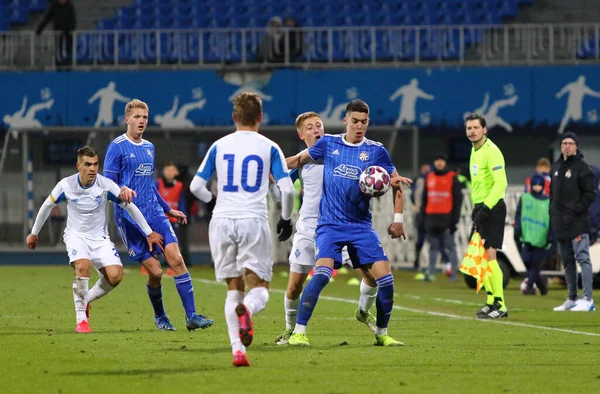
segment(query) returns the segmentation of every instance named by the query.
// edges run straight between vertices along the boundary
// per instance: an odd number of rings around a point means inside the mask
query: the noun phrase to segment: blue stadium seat
[[[365,0],[356,4],[344,0],[310,0],[303,2],[290,0],[215,0],[132,0],[129,6],[118,9],[114,17],[98,23],[97,30],[127,29],[132,30],[161,29],[261,28],[266,26],[272,16],[293,16],[300,26],[310,27],[365,26],[430,26],[459,24],[494,25],[502,23],[504,18],[513,18],[517,16],[520,5],[533,3],[533,0]],[[167,41],[161,41],[160,55],[161,61],[170,62],[178,61],[194,63],[202,58],[207,62],[232,62],[240,60],[243,47],[247,53],[256,53],[261,34],[246,34],[246,42],[241,42],[241,35],[231,36],[211,32],[203,33],[203,53],[199,53],[200,38],[196,33],[178,32]],[[460,45],[458,31],[437,36],[437,30],[425,28],[419,44],[414,42],[414,30],[408,29],[392,32],[377,32],[379,36],[375,50],[377,57],[381,59],[398,60],[411,59],[418,50],[423,59],[452,59],[457,56]],[[348,31],[335,31],[331,55],[334,61],[368,59],[371,54],[371,35],[365,33],[357,35]],[[152,49],[152,38],[143,38],[131,43],[120,42],[119,51],[123,51],[123,59],[136,62],[156,58],[156,49]],[[307,46],[304,58],[311,61],[326,61],[330,54],[326,31],[305,34]],[[11,4],[10,23],[22,23],[24,16],[17,9],[46,6],[48,0],[0,0],[0,4]],[[483,35],[481,29],[473,28],[465,31],[464,46],[480,42]],[[6,19],[0,17],[0,29],[7,24]],[[583,46],[581,53],[585,54]]]
[[[27,8],[23,5],[20,4],[15,7],[11,7],[12,11],[10,14],[10,23],[13,24],[21,25],[26,23],[28,19],[29,15]]]
[[[10,29],[10,19],[5,15],[0,15],[0,31],[6,31]]]
[[[29,0],[28,9],[31,12],[43,12],[47,9],[48,5],[48,1],[46,0]]]

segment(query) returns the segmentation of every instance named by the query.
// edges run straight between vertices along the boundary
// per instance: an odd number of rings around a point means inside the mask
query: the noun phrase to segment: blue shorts
[[[358,228],[349,226],[329,225],[318,225],[316,231],[316,238],[315,242],[316,252],[316,259],[325,258],[333,258],[335,263],[342,261],[341,251],[344,246],[348,246],[348,253],[354,268],[360,268],[361,266],[371,264],[375,262],[388,260],[378,235],[373,229]]]
[[[127,219],[121,218],[117,220],[117,230],[123,242],[127,247],[130,258],[135,261],[141,262],[162,253],[155,246],[151,253],[145,235],[137,224],[129,222]],[[167,217],[163,215],[154,218],[146,219],[152,230],[163,236],[165,248],[169,243],[178,242],[176,235]]]

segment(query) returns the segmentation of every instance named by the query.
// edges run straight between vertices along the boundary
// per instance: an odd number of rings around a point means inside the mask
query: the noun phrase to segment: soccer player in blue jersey
[[[313,278],[305,289],[302,295],[293,334],[289,338],[288,344],[292,346],[310,346],[306,333],[306,327],[319,298],[319,294],[328,283],[331,277],[335,261],[341,261],[342,247],[347,246],[349,255],[355,265],[367,271],[375,278],[378,288],[376,303],[377,307],[376,337],[375,346],[400,346],[404,344],[387,335],[387,329],[393,306],[394,280],[388,259],[383,249],[378,235],[373,228],[370,207],[370,197],[362,193],[359,186],[359,177],[363,170],[372,165],[382,166],[392,177],[410,185],[411,180],[399,176],[386,150],[382,144],[365,138],[369,122],[369,106],[361,100],[354,100],[347,105],[344,121],[347,133],[340,135],[326,135],[308,150],[286,160],[289,168],[297,168],[315,160],[323,160],[324,165],[323,178],[323,195],[321,200],[315,245],[317,262]],[[387,229],[392,238],[405,237],[403,222],[403,195],[401,187],[393,186],[394,202],[394,221]]]
[[[227,284],[227,294],[225,302],[225,313],[233,356],[233,365],[237,367],[250,366],[246,353],[246,347],[252,343],[254,333],[251,318],[264,309],[269,298],[269,287],[272,276],[271,235],[269,228],[266,198],[269,186],[269,173],[273,176],[282,193],[282,213],[277,228],[280,238],[284,240],[290,237],[292,232],[291,217],[293,206],[293,186],[290,179],[283,154],[276,143],[259,134],[259,127],[263,116],[261,98],[255,93],[240,93],[233,101],[233,117],[236,127],[236,131],[218,140],[211,146],[190,186],[190,190],[203,202],[210,202],[214,195],[205,186],[216,173],[218,193],[209,228],[209,239],[217,280],[224,280]],[[250,290],[245,293],[246,284]]]
[[[177,218],[182,224],[186,224],[186,217],[182,212],[170,208],[158,192],[153,179],[155,150],[153,144],[141,138],[148,124],[148,105],[140,100],[135,99],[126,104],[125,111],[126,133],[114,139],[107,149],[104,165],[104,175],[121,187],[119,198],[124,201],[133,201],[143,214],[152,228],[164,237],[164,257],[175,273],[174,280],[184,308],[186,317],[186,327],[190,330],[209,327],[214,321],[196,313],[193,285],[179,249],[176,235],[166,215]],[[144,266],[148,272],[147,290],[155,315],[155,324],[161,330],[175,330],[168,318],[163,306],[161,284],[162,270],[155,251],[149,251],[144,235],[127,212],[115,205],[115,216],[118,232],[128,249],[130,257]]]

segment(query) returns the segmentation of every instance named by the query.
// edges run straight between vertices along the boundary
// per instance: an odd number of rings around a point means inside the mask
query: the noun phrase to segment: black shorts
[[[486,249],[488,248],[501,249],[503,242],[505,225],[505,221],[507,213],[506,204],[502,198],[492,209],[489,217],[485,222],[481,224],[481,228],[478,228],[478,232],[485,241],[484,245]],[[476,204],[473,211],[473,218],[474,218],[478,210],[482,208],[484,204]]]

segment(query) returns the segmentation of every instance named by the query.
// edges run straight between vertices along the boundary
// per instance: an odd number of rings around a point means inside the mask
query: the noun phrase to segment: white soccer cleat
[[[567,299],[564,303],[557,307],[553,308],[553,311],[569,311],[576,306],[577,302],[569,299]]]
[[[593,300],[583,299],[581,299],[576,302],[576,305],[572,308],[569,310],[572,311],[586,312],[589,311],[595,311],[595,306]]]

